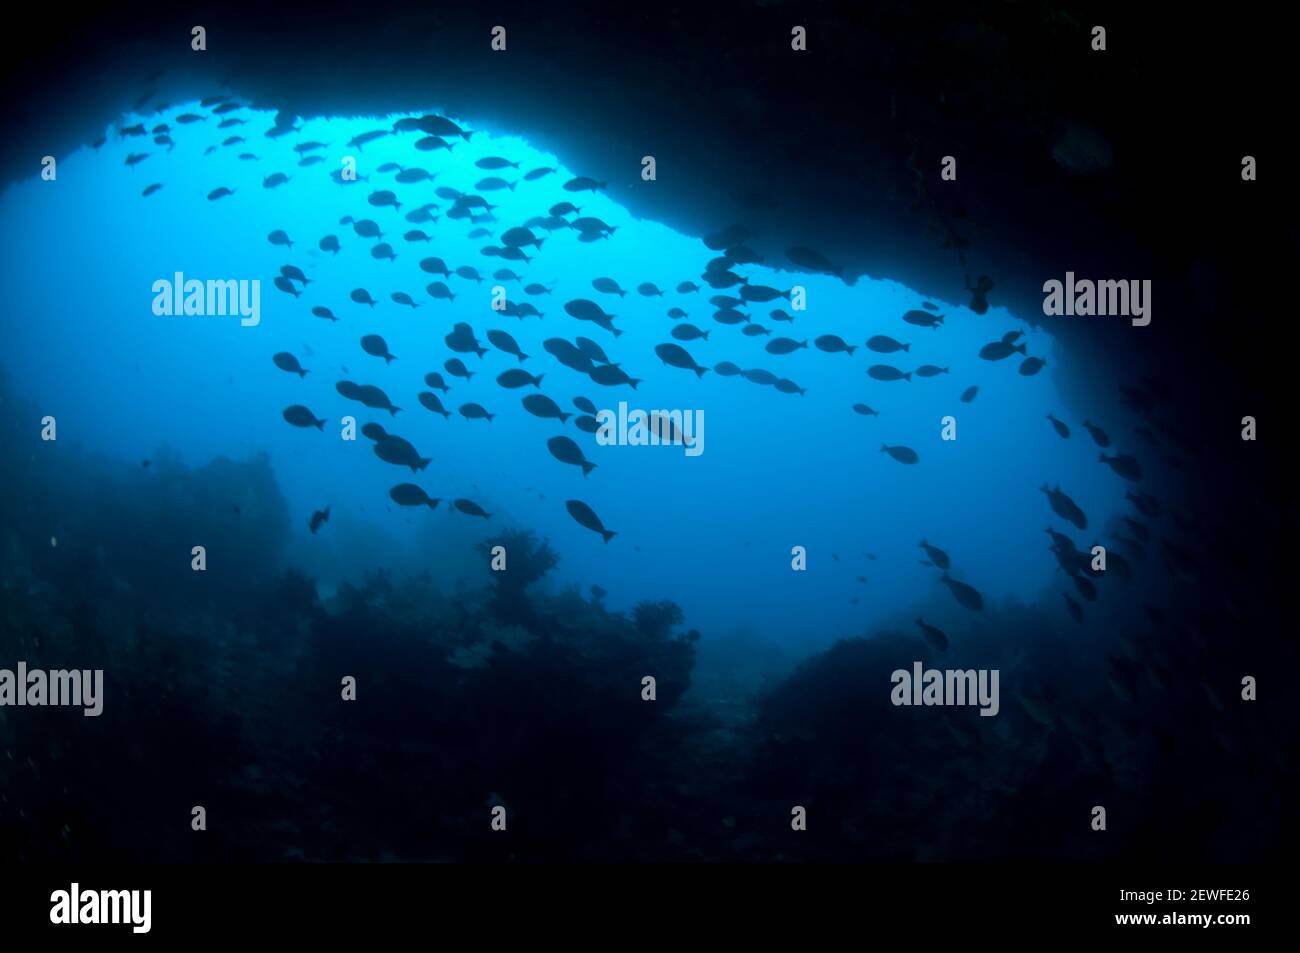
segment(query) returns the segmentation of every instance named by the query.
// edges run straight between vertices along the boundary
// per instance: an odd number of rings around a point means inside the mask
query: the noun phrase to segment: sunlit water
[[[134,464],[167,446],[188,464],[267,451],[294,516],[293,561],[329,584],[371,568],[484,576],[486,559],[469,545],[506,524],[535,529],[561,554],[556,582],[603,586],[614,608],[645,598],[672,598],[705,634],[743,627],[807,647],[864,629],[937,598],[936,621],[959,635],[970,616],[939,585],[918,544],[923,537],[951,553],[955,575],[982,590],[992,612],[1004,598],[1034,599],[1059,576],[1043,527],[1054,520],[1039,485],[1060,483],[1091,517],[1085,546],[1122,502],[1124,484],[1097,466],[1097,449],[1055,396],[1049,337],[1024,328],[1029,352],[1048,358],[1044,373],[1021,377],[1018,358],[994,364],[976,358],[980,346],[1022,325],[997,308],[978,317],[960,303],[936,302],[946,319],[939,330],[911,326],[900,319],[924,299],[896,283],[863,279],[851,287],[830,276],[738,265],[751,284],[807,288],[808,306],[790,326],[767,319],[785,300],[748,307],[754,321],[802,341],[833,332],[858,348],[852,356],[809,349],[778,357],[763,351],[767,340],[712,321],[711,290],[699,277],[714,251],[658,222],[634,219],[610,194],[562,190],[576,171],[525,138],[478,133],[449,152],[416,152],[419,133],[389,136],[358,149],[343,146],[359,132],[389,128],[395,118],[306,120],[297,134],[267,139],[274,116],[241,111],[247,125],[218,131],[218,116],[183,127],[172,116],[202,110],[192,103],[160,116],[126,117],[121,124],[170,122],[175,151],[107,130],[108,144],[63,158],[53,183],[34,178],[8,189],[1,204],[7,308],[1,361],[18,388],[59,421],[59,438]],[[530,415],[496,377],[520,362],[486,343],[490,328],[504,328],[531,357],[522,367],[545,376],[541,390],[570,413],[579,394],[601,407],[703,411],[704,453],[690,458],[678,447],[601,446],[573,425]],[[608,241],[579,244],[576,231],[556,231],[530,264],[483,256],[469,220],[411,224],[403,216],[426,201],[448,209],[435,187],[469,190],[488,175],[519,181],[514,189],[485,193],[495,208],[494,236],[568,199],[618,229]],[[261,322],[250,328],[231,317],[155,316],[152,284],[177,272],[196,279],[261,279]],[[674,305],[710,335],[707,341],[680,342],[700,364],[765,368],[806,388],[802,397],[711,372],[702,376],[661,364],[653,349],[670,338]],[[641,386],[603,388],[548,355],[543,339],[593,337]],[[378,460],[366,438],[339,439],[342,417],[379,422],[434,459],[419,475]],[[388,488],[411,480],[441,499],[470,498],[493,514],[489,523],[447,509],[402,509],[389,502]],[[340,397],[333,385],[342,378],[381,386],[402,410],[395,418]],[[503,283],[511,301],[534,303],[546,317],[508,318],[491,311],[492,272],[505,266],[525,279]],[[564,314],[563,303],[590,297],[615,316],[621,338]],[[545,440],[562,432],[576,440],[597,468],[589,476],[550,457]],[[866,376],[872,363],[951,367],[939,377],[884,383]],[[342,216],[377,220],[398,258],[380,262]],[[429,412],[415,399],[429,370],[444,374],[450,420]],[[583,499],[617,535],[608,544],[569,518],[567,499]],[[480,269],[483,283],[425,274],[417,262],[429,255]],[[456,321],[469,322],[488,354],[453,354],[442,340]],[[437,172],[436,181],[403,186],[376,169],[387,161]],[[271,284],[283,264],[300,266],[312,283],[295,299]],[[289,404],[303,404],[327,421],[324,431],[292,428],[280,416]],[[862,345],[874,333],[912,343],[910,354],[878,355]],[[324,162],[301,169],[293,145],[310,140],[328,143]],[[363,181],[342,187],[329,178],[344,155],[355,155]],[[381,334],[398,359],[389,365],[361,351],[359,338]],[[303,380],[271,364],[275,352],[292,351],[310,372]],[[880,451],[882,443],[914,447],[920,464],[905,467]],[[455,408],[472,400],[498,416],[492,423],[459,417]],[[610,276],[629,292],[624,299],[592,290],[594,277]],[[330,504],[332,521],[314,537],[306,529],[311,512]],[[458,356],[476,373],[470,383],[451,377],[442,366]],[[376,188],[396,191],[402,210],[367,204]],[[423,289],[441,279],[458,295],[453,303],[433,300]],[[1044,418],[1050,410],[1072,423],[1074,436],[1063,441]],[[475,159],[509,156],[520,168],[484,172]],[[791,571],[791,548],[807,547],[808,571]],[[540,181],[522,181],[523,172],[544,165],[558,170]],[[635,287],[648,280],[667,292],[664,298],[640,296]],[[348,298],[363,287],[379,302],[373,310]],[[957,440],[940,439],[944,416],[956,417]],[[551,287],[551,295],[526,296],[521,285],[535,281]],[[337,256],[317,249],[329,233],[343,245]],[[286,230],[293,249],[272,246],[266,235]],[[311,316],[315,304],[333,309],[338,324]],[[432,243],[403,241],[413,227],[430,233]],[[390,301],[396,290],[411,294],[417,310]],[[275,171],[291,179],[273,190],[261,183]],[[135,169],[123,165],[129,151],[150,153]],[[672,291],[686,279],[703,286],[695,295]],[[853,413],[858,401],[879,410],[878,418]],[[206,195],[223,185],[236,193],[214,202]],[[958,399],[971,384],[980,387],[973,404]],[[231,134],[248,142],[219,146]]]

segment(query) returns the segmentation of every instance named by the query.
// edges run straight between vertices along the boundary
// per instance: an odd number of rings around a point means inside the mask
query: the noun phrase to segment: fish
[[[455,508],[466,515],[490,519],[491,514],[485,511],[476,503],[467,499],[460,498],[455,500],[453,504]]]
[[[655,346],[655,353],[661,360],[666,365],[695,372],[698,378],[702,378],[707,371],[705,367],[698,365],[688,352],[679,345],[671,343],[663,343]]]
[[[328,251],[336,255],[340,250],[340,245],[337,236],[332,235],[328,235],[319,240],[318,247],[323,251]]]
[[[595,416],[597,413],[597,409],[593,402],[583,396],[578,396],[573,399],[574,406],[588,414]]]
[[[902,343],[891,337],[883,335],[875,335],[866,341],[866,345],[870,350],[880,353],[893,353],[899,351],[909,352],[911,343]]]
[[[162,188],[163,188],[163,184],[159,183],[154,183],[147,186],[141,193],[141,197],[147,197],[153,194]]]
[[[440,414],[446,419],[450,418],[450,413],[442,404],[440,399],[434,393],[427,391],[422,391],[417,396],[418,401],[427,409],[434,413]]]
[[[456,296],[444,282],[433,282],[426,286],[426,291],[428,295],[436,300],[446,300],[450,302],[454,302]]]
[[[676,291],[681,294],[697,293],[701,288],[693,282],[689,281],[682,281],[676,287]]]
[[[524,181],[535,181],[556,172],[555,168],[547,167],[539,167],[528,172],[524,176]],[[515,167],[518,168],[517,164]]]
[[[403,483],[392,487],[389,491],[390,498],[400,506],[417,506],[424,505],[432,509],[436,509],[441,500],[436,498],[430,498],[424,490],[415,484]]]
[[[820,350],[827,353],[845,353],[851,357],[857,346],[849,345],[838,336],[831,334],[826,334],[818,337],[814,340],[814,345]]]
[[[308,371],[302,368],[297,358],[292,354],[288,352],[277,352],[273,357],[273,362],[276,366],[285,371],[298,374],[300,378],[305,377]]]
[[[882,443],[881,451],[889,454],[892,458],[901,463],[911,465],[919,462],[919,455],[912,449],[902,445],[891,447]]]
[[[575,426],[581,431],[592,434],[596,434],[600,430],[600,425],[594,416],[583,415],[575,418]]]
[[[358,236],[366,238],[383,238],[383,233],[379,226],[375,221],[367,219],[354,221],[352,224],[354,230]]]
[[[481,358],[486,354],[488,349],[481,347],[474,334],[471,326],[464,322],[458,322],[453,326],[453,330],[444,337],[444,341],[450,349],[459,353],[475,353]]]
[[[972,611],[982,611],[984,606],[983,597],[977,590],[965,583],[952,579],[945,570],[940,581],[947,586],[959,604]]]
[[[397,199],[395,193],[389,190],[378,190],[370,194],[367,200],[369,204],[375,207],[391,207],[396,210],[400,210],[401,204]]]
[[[273,278],[273,283],[276,288],[296,298],[300,296],[300,294],[291,282],[284,275],[280,275]]]
[[[949,373],[949,367],[939,367],[935,365],[922,365],[913,372],[916,377],[927,378]]]
[[[496,415],[488,412],[481,404],[470,402],[461,405],[457,410],[466,420],[481,419],[485,419],[490,423]]]
[[[278,172],[266,177],[263,181],[263,187],[267,189],[273,189],[280,185],[287,183],[289,181],[289,177],[283,173]]]
[[[637,290],[640,295],[647,297],[664,297],[664,292],[657,287],[653,282],[645,282],[638,285]]]
[[[530,385],[539,388],[544,374],[540,374],[535,376],[519,368],[504,371],[498,375],[497,382],[500,386],[510,389],[514,389]]]
[[[395,303],[408,306],[414,309],[419,307],[419,304],[414,301],[409,294],[402,292],[395,292],[390,295],[390,299]]]
[[[729,361],[723,361],[714,365],[713,371],[720,377],[727,377],[740,376],[742,372],[741,368]]]
[[[395,261],[397,257],[390,244],[385,243],[379,243],[370,250],[371,257],[377,260],[386,260]]]
[[[359,288],[353,290],[350,294],[351,300],[356,303],[365,304],[372,308],[377,304],[367,290]]]
[[[445,393],[449,392],[450,388],[444,381],[441,375],[435,372],[430,372],[425,375],[424,380],[428,387],[441,390]]]
[[[924,538],[918,545],[924,550],[930,560],[924,565],[931,565],[942,570],[947,570],[951,568],[950,558],[946,552],[936,547],[930,545]]]
[[[347,146],[362,151],[362,146],[369,143],[377,140],[390,134],[388,130],[374,130],[357,135],[347,142]]]
[[[608,182],[598,182],[593,179],[586,177],[580,176],[567,181],[563,186],[564,190],[571,192],[588,191],[594,192],[606,188]]]
[[[782,378],[776,381],[774,388],[779,392],[789,394],[798,394],[802,397],[807,391],[792,380]]]
[[[312,308],[312,315],[331,321],[338,321],[338,319],[329,308],[322,306],[317,306]]]
[[[842,269],[834,265],[820,253],[803,246],[794,246],[786,249],[785,253],[787,258],[793,263],[814,272],[828,273],[841,278]]]
[[[575,343],[580,351],[593,361],[605,364],[611,364],[613,363],[598,343],[588,338],[579,336],[575,339]]]
[[[220,187],[208,193],[207,198],[210,201],[215,201],[228,196],[235,194],[235,190],[224,187]]]
[[[572,518],[581,526],[601,535],[605,543],[615,536],[616,532],[605,529],[601,520],[587,503],[578,500],[568,500],[565,504],[566,509]]]
[[[371,446],[375,455],[384,461],[396,465],[409,467],[414,472],[423,471],[433,459],[420,456],[415,447],[403,438],[390,434],[386,434]]]
[[[762,303],[782,298],[790,298],[790,292],[783,292],[778,289],[767,286],[746,284],[741,287],[739,294],[741,299],[746,302]]]
[[[962,392],[960,399],[963,403],[969,403],[974,400],[979,390],[978,385],[972,385]]]
[[[452,273],[443,260],[438,257],[428,257],[421,260],[419,264],[420,269],[426,273],[440,275],[444,277],[450,277]]]
[[[940,314],[935,314],[921,310],[909,310],[903,314],[902,318],[906,322],[921,327],[937,328],[942,324],[944,316]]]
[[[521,402],[525,410],[535,416],[545,419],[557,419],[563,424],[573,415],[564,411],[550,398],[541,394],[529,394],[522,398]]]
[[[1094,441],[1100,448],[1104,449],[1109,447],[1111,442],[1109,436],[1101,428],[1097,427],[1086,419],[1083,424],[1084,428],[1088,431]]]
[[[1022,355],[1026,354],[1027,346],[1023,344],[1016,346],[1005,340],[1001,340],[984,345],[979,352],[979,357],[989,361],[999,361],[1018,353]]]
[[[683,341],[700,340],[707,340],[709,332],[704,331],[689,323],[675,325],[670,333],[673,338]]]
[[[495,347],[503,352],[517,357],[521,364],[528,359],[528,355],[523,353],[515,339],[505,331],[493,329],[488,331],[486,335],[489,342]]]
[[[1048,496],[1049,505],[1058,516],[1082,530],[1087,528],[1087,519],[1085,514],[1069,496],[1060,490],[1059,486],[1052,490],[1045,484],[1039,489]]]
[[[285,246],[292,248],[293,244],[286,232],[282,230],[276,230],[269,233],[267,237],[269,242],[273,245],[278,245]]]
[[[308,408],[302,405],[295,404],[284,409],[282,415],[285,420],[292,425],[300,428],[313,427],[323,431],[325,421],[317,418]]]
[[[616,364],[602,364],[588,372],[591,381],[604,387],[615,387],[625,383],[635,391],[641,382],[641,377],[629,377],[627,372]]]
[[[566,303],[563,308],[571,316],[579,320],[589,321],[611,332],[616,338],[621,335],[622,331],[613,327],[612,320],[616,315],[606,314],[596,303],[586,299],[576,299]]]
[[[749,337],[766,336],[770,336],[772,330],[757,324],[746,324],[742,330],[742,334]]]
[[[925,639],[932,647],[939,651],[946,651],[949,645],[949,642],[945,634],[939,629],[924,622],[920,616],[915,620],[915,624],[920,628]]]
[[[579,466],[584,477],[597,466],[586,459],[580,447],[570,438],[566,436],[555,436],[547,440],[547,447],[552,456],[561,462]]]
[[[1052,424],[1058,435],[1064,439],[1069,439],[1071,434],[1068,426],[1063,422],[1055,418],[1053,414],[1049,413],[1047,418]]]
[[[594,289],[603,293],[617,294],[621,298],[626,295],[626,291],[622,289],[614,279],[606,277],[598,277],[591,282]]]
[[[874,379],[882,381],[891,381],[904,380],[910,382],[912,377],[911,372],[903,372],[893,366],[887,365],[873,365],[868,369],[867,374]]]
[[[1046,364],[1045,360],[1035,356],[1026,358],[1020,365],[1019,372],[1022,376],[1032,376],[1038,373]]]
[[[508,181],[500,177],[493,176],[482,179],[475,184],[475,188],[481,191],[495,191],[503,189],[507,189],[513,191],[517,183]]]
[[[776,337],[768,341],[765,346],[765,351],[775,355],[782,355],[791,353],[799,349],[806,349],[808,346],[808,340],[798,341],[785,337]]]
[[[1104,453],[1100,453],[1100,461],[1110,466],[1113,471],[1122,478],[1131,482],[1135,482],[1142,479],[1143,471],[1137,459],[1130,455],[1116,452],[1112,457],[1107,457]]]
[[[387,344],[382,336],[373,334],[363,336],[360,340],[360,344],[363,350],[370,355],[383,358],[387,365],[397,358],[389,352]]]
[[[879,412],[864,403],[858,403],[853,405],[852,409],[857,413],[864,416],[879,416]]]
[[[313,512],[309,521],[309,529],[314,536],[318,530],[324,523],[328,522],[330,514],[330,507],[326,506],[323,510],[318,510]]]

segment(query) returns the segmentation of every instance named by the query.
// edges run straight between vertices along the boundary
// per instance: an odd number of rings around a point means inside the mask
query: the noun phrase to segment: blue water
[[[807,288],[808,306],[790,326],[766,319],[785,300],[750,306],[753,320],[800,341],[833,332],[859,348],[851,357],[810,349],[779,357],[764,352],[766,340],[712,321],[711,290],[699,277],[712,252],[698,238],[628,214],[614,193],[566,193],[561,183],[585,172],[523,137],[478,133],[449,152],[415,152],[417,133],[390,136],[355,150],[342,145],[361,131],[389,128],[397,117],[305,120],[298,134],[266,139],[274,115],[242,111],[248,125],[218,131],[216,117],[184,127],[171,120],[197,102],[158,116],[125,116],[121,124],[171,122],[174,151],[106,129],[108,144],[62,158],[55,182],[34,177],[7,190],[0,201],[7,314],[0,363],[21,392],[58,420],[59,438],[133,466],[164,451],[190,464],[266,451],[291,508],[296,537],[287,560],[313,574],[326,589],[369,568],[432,572],[448,586],[487,575],[486,561],[471,545],[506,524],[533,529],[550,540],[562,559],[549,584],[600,585],[615,609],[649,598],[672,598],[705,635],[745,629],[804,648],[872,629],[928,602],[926,617],[958,637],[974,617],[951,599],[917,546],[922,537],[950,552],[956,576],[981,590],[992,614],[1003,600],[1031,601],[1065,582],[1047,548],[1049,523],[1087,547],[1123,501],[1124,484],[1097,463],[1097,449],[1055,393],[1052,341],[996,307],[979,317],[959,302],[936,301],[946,320],[937,331],[905,324],[900,316],[926,299],[895,282],[863,278],[850,287],[830,276],[751,265],[735,268],[754,284]],[[603,446],[568,423],[534,418],[519,405],[525,390],[504,390],[495,375],[520,363],[486,343],[490,328],[504,328],[531,357],[522,367],[546,375],[541,390],[569,412],[580,394],[601,408],[680,409],[705,413],[704,453],[690,458],[678,447]],[[410,224],[404,213],[436,198],[438,185],[469,191],[487,175],[515,180],[539,165],[557,168],[556,175],[486,194],[498,221],[483,224],[496,235],[567,199],[619,229],[610,240],[581,245],[574,231],[553,232],[531,264],[484,257],[468,220]],[[261,279],[261,323],[245,328],[233,317],[155,316],[152,284],[177,272],[198,279]],[[705,367],[726,360],[797,381],[806,395],[664,366],[652,349],[670,338],[673,305],[709,334],[708,341],[679,342]],[[543,351],[543,339],[593,337],[641,386],[601,388]],[[339,437],[342,417],[381,423],[435,461],[419,475],[378,460],[368,439]],[[488,523],[449,510],[401,509],[388,501],[388,488],[410,480],[440,499],[470,498],[494,515]],[[1019,358],[993,364],[976,358],[979,347],[1014,329],[1049,366],[1036,377],[1018,375]],[[1089,515],[1089,531],[1077,534],[1053,517],[1039,486],[1060,483]],[[525,282],[503,282],[512,302],[531,301],[546,317],[502,317],[489,308],[494,269],[512,268]],[[340,397],[333,384],[344,378],[382,387],[402,410],[395,418]],[[561,432],[576,440],[597,468],[588,477],[549,456],[545,440]],[[378,221],[399,258],[376,262],[344,217]],[[564,314],[563,303],[590,297],[615,316],[621,338]],[[872,363],[952,368],[936,378],[884,383],[866,376]],[[444,374],[450,420],[430,413],[415,399],[429,370]],[[483,358],[451,352],[442,339],[456,321],[469,322],[488,353]],[[608,544],[570,519],[564,500],[586,501],[616,535]],[[484,283],[425,274],[417,263],[429,255],[480,269]],[[376,170],[387,161],[437,172],[437,181],[404,186]],[[285,263],[299,266],[312,282],[296,300],[271,284]],[[299,402],[327,421],[324,431],[289,427],[280,411]],[[874,333],[913,343],[910,354],[877,355],[861,345]],[[361,351],[359,338],[381,333],[398,359],[390,365]],[[327,142],[326,162],[300,169],[294,143]],[[367,180],[342,187],[328,177],[349,154]],[[277,351],[291,351],[310,372],[303,380],[271,364]],[[905,467],[880,451],[882,443],[914,447],[921,463]],[[593,291],[594,277],[611,276],[630,292],[625,299]],[[432,300],[423,287],[442,279],[458,294],[454,303]],[[441,365],[458,356],[476,373],[471,382],[452,378]],[[402,211],[367,204],[376,188],[396,191]],[[306,529],[311,512],[329,504],[332,520],[314,537]],[[498,415],[492,423],[455,414],[469,400]],[[474,159],[507,156],[521,168],[484,172]],[[1072,424],[1073,438],[1063,442],[1044,418],[1049,411]],[[791,571],[791,547],[807,546],[808,571]],[[373,310],[348,299],[359,286],[380,302]],[[957,440],[941,441],[941,417],[957,420]],[[316,247],[327,233],[340,237],[337,257]],[[292,250],[267,242],[275,228],[289,233]],[[649,280],[667,296],[643,298],[634,289]],[[278,170],[291,181],[271,191],[261,181]],[[431,234],[429,245],[401,239],[413,227]],[[522,283],[550,285],[552,295],[529,297]],[[314,304],[332,308],[338,324],[311,316]],[[394,290],[412,295],[418,310],[390,302]],[[230,134],[249,141],[202,154]],[[123,165],[128,152],[151,153],[134,169]],[[695,295],[671,290],[686,279],[703,286]],[[220,185],[237,191],[217,202],[205,196]],[[854,414],[858,401],[879,410],[879,418]],[[957,399],[973,383],[980,391],[971,405]]]

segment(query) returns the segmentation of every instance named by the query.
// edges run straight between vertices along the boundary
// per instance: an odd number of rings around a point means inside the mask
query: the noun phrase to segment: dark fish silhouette
[[[984,604],[982,596],[977,590],[965,583],[952,579],[946,571],[940,579],[949,589],[960,605],[972,611],[982,611]]]
[[[434,510],[441,500],[434,498],[430,498],[424,490],[415,484],[404,483],[392,487],[389,492],[390,498],[400,506],[414,506],[425,505]]]
[[[583,527],[600,534],[606,544],[617,534],[604,528],[603,523],[593,510],[584,502],[577,500],[568,500],[565,505],[568,512],[573,519]]]
[[[321,510],[314,511],[309,520],[309,526],[310,532],[314,535],[321,526],[329,520],[330,512],[330,507],[328,506]]]
[[[547,447],[553,457],[562,462],[578,466],[582,469],[584,478],[592,469],[596,468],[596,464],[587,461],[580,447],[571,439],[565,436],[551,437],[547,442]]]
[[[309,409],[302,405],[291,405],[282,412],[283,418],[293,426],[303,428],[314,427],[319,430],[323,430],[325,421],[317,418]]]

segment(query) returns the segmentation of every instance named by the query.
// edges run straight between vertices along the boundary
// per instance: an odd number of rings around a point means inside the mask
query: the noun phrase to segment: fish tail
[[[1020,353],[1022,355],[1027,355],[1027,344],[1022,344],[1017,347],[1013,347],[1013,351]]]
[[[562,412],[558,415],[562,423],[566,423],[569,418],[574,415],[570,413],[566,413]]]
[[[702,378],[704,374],[708,369],[702,366],[698,366],[694,369],[697,374],[697,379]]]
[[[637,385],[641,382],[641,379],[629,379],[629,384],[634,390],[637,389]]]
[[[581,465],[584,477],[592,470],[596,468],[596,464],[585,461],[584,460]]]
[[[436,509],[440,500],[430,498],[425,500],[430,509]]]
[[[521,353],[518,355],[520,363],[522,363],[528,359],[529,355]],[[539,379],[540,381],[540,376]]]
[[[620,336],[623,332],[617,329],[611,329],[613,334],[616,338]]]
[[[386,363],[386,365],[391,363],[392,361],[396,359],[394,355],[386,354],[384,356]]]
[[[702,335],[703,339],[707,341],[708,339],[709,332],[705,331]]]
[[[315,425],[318,430],[323,431],[325,422],[326,421],[322,420],[315,421]]]
[[[402,408],[394,406],[390,406],[389,408],[391,416],[395,416]]]
[[[912,373],[908,372],[909,373],[904,373],[903,377],[906,381],[910,382],[912,378]]]
[[[882,443],[881,450],[881,452],[888,452],[888,448],[887,444]]]
[[[605,543],[608,543],[610,539],[614,537],[617,533],[613,531],[602,530],[602,536]]]
[[[300,379],[306,376],[309,371],[305,369],[299,369]]]
[[[856,346],[848,346],[847,351],[851,357],[856,349]]]
[[[534,386],[540,388],[541,382],[545,375],[544,373],[536,376],[534,380]]]

